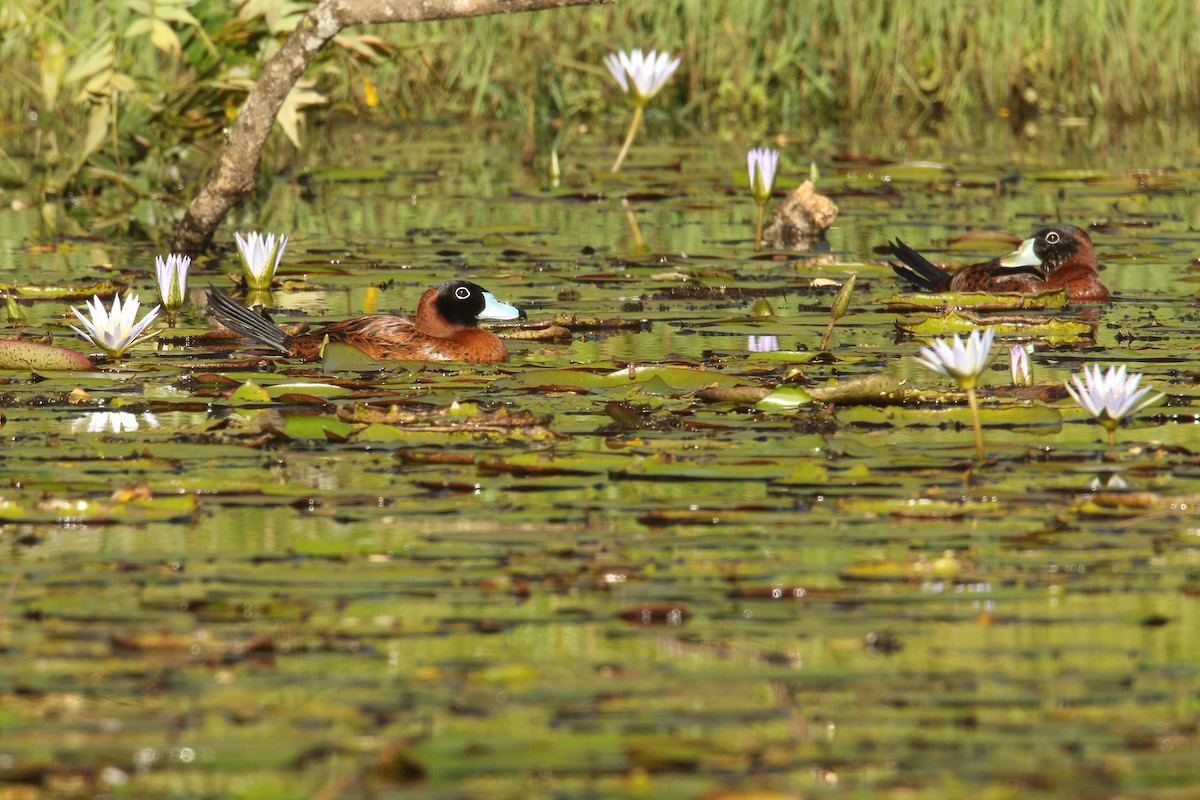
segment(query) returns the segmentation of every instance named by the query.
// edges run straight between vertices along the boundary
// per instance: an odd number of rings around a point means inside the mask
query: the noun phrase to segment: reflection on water
[[[118,433],[137,431],[141,428],[159,428],[159,421],[153,413],[145,412],[138,414],[116,411],[95,411],[84,414],[72,421],[70,427],[72,432],[101,433],[105,432]]]
[[[747,350],[750,352],[775,352],[779,350],[778,338],[774,335],[749,335],[747,338]]]

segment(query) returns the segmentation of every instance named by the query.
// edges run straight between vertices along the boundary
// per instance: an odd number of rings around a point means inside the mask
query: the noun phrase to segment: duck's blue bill
[[[1023,241],[1015,251],[999,259],[999,265],[1006,267],[1040,266],[1042,261],[1035,252],[1036,238],[1030,238]]]
[[[499,300],[489,292],[484,292],[485,306],[478,316],[479,319],[498,320],[507,320],[525,318],[525,313],[516,307]]]

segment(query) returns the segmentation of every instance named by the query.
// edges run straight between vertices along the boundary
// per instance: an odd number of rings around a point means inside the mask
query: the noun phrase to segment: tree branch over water
[[[177,252],[190,253],[204,249],[226,214],[239,199],[253,189],[263,146],[281,106],[296,82],[327,42],[347,27],[361,24],[429,21],[549,9],[569,6],[609,4],[615,0],[322,0],[300,22],[269,61],[247,97],[231,129],[216,168],[193,201],[175,231],[173,247]]]

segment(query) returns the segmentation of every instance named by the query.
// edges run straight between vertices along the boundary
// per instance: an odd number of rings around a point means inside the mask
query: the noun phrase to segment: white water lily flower
[[[1118,367],[1110,367],[1102,375],[1100,365],[1085,366],[1082,381],[1078,375],[1072,376],[1071,383],[1066,385],[1066,389],[1073,399],[1109,431],[1111,441],[1117,424],[1126,417],[1161,400],[1164,395],[1160,393],[1150,397],[1151,387],[1139,387],[1143,373],[1127,374],[1127,366],[1122,364]]]
[[[994,337],[994,328],[988,327],[981,331],[977,329],[973,330],[965,341],[956,333],[950,343],[943,339],[933,340],[930,345],[921,349],[915,359],[923,365],[944,376],[952,378],[965,390],[970,408],[975,436],[977,458],[981,462],[986,459],[976,387],[977,380],[987,366]]]
[[[179,309],[183,304],[186,291],[187,276],[191,261],[190,257],[177,254],[170,254],[164,259],[158,255],[155,260],[157,288],[162,307],[170,313]]]
[[[140,298],[129,292],[123,306],[119,295],[114,297],[111,310],[106,309],[97,295],[87,302],[88,315],[86,316],[73,306],[72,310],[85,329],[71,326],[80,336],[91,341],[111,357],[118,357],[131,347],[156,335],[144,332],[156,317],[161,307],[156,306],[139,320],[135,322],[140,306]]]
[[[974,329],[965,341],[957,333],[949,344],[945,339],[935,339],[928,346],[921,349],[915,358],[921,364],[946,377],[952,378],[964,389],[973,388],[978,378],[987,366],[994,337],[994,329],[989,327],[982,330]]]
[[[265,235],[253,231],[244,237],[239,233],[235,233],[235,238],[239,252],[243,261],[243,272],[247,287],[254,289],[268,289],[280,263],[288,240],[287,235],[281,235],[277,243],[275,234],[269,233]]]
[[[751,191],[756,203],[763,206],[768,200],[772,193],[779,157],[778,151],[765,148],[755,148],[748,151],[747,160]]]
[[[623,91],[630,95],[635,103],[643,104],[656,95],[682,62],[680,58],[671,58],[668,52],[658,53],[652,49],[647,56],[639,49],[635,49],[628,55],[623,51],[607,54],[604,59],[605,64]]]
[[[1010,346],[1010,377],[1013,385],[1025,387],[1032,385],[1032,371],[1029,357],[1032,350],[1032,345],[1027,346],[1018,344]]]

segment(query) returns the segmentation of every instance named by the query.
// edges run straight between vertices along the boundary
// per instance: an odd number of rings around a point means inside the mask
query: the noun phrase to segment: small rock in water
[[[838,208],[829,198],[816,192],[812,180],[806,180],[791,192],[776,210],[763,232],[764,241],[774,247],[807,253],[833,223],[838,213]]]

